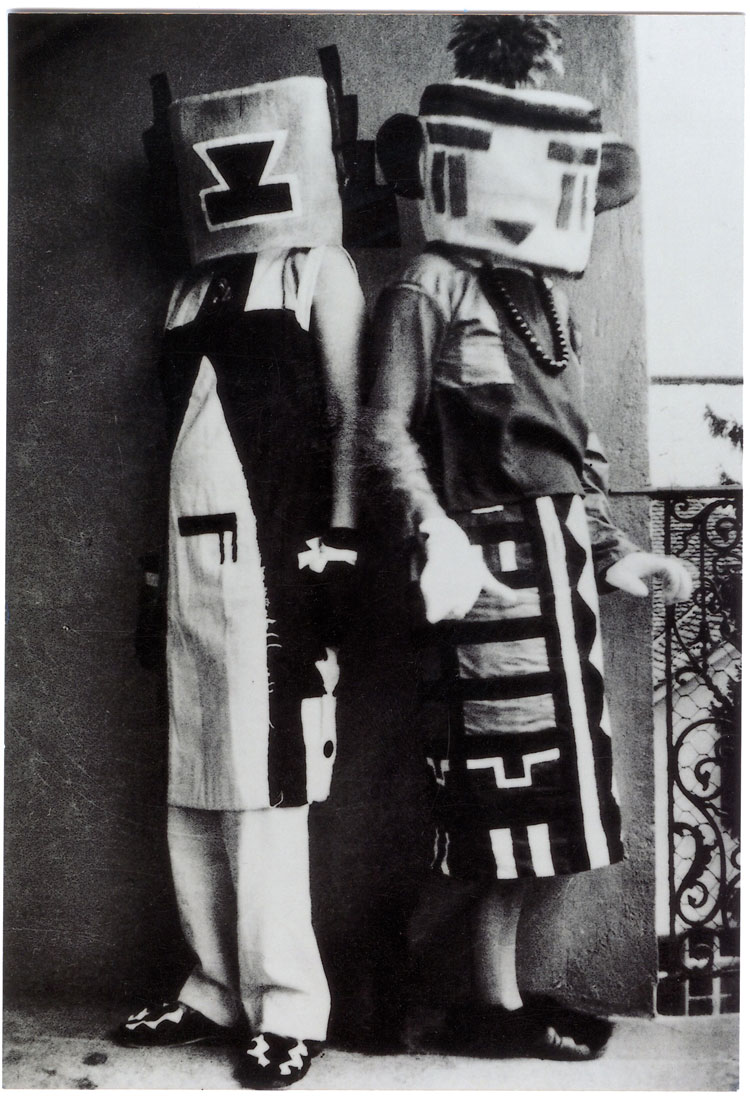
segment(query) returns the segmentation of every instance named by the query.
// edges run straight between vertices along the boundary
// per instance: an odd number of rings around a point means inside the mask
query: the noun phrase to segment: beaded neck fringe
[[[544,313],[550,327],[555,356],[551,357],[542,347],[516,304],[503,280],[501,269],[489,270],[489,277],[492,287],[507,312],[512,326],[525,344],[538,365],[550,374],[557,374],[563,371],[569,363],[570,349],[553,297],[551,280],[541,275],[534,275],[534,282],[538,289]]]

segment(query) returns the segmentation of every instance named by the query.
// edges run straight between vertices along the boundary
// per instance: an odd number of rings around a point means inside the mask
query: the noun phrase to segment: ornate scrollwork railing
[[[736,487],[696,491],[677,490],[653,492],[652,527],[655,546],[682,558],[694,573],[695,587],[691,601],[678,606],[665,606],[657,594],[654,601],[654,654],[657,733],[666,735],[668,803],[657,805],[657,814],[666,808],[669,912],[669,931],[660,942],[660,969],[656,1008],[662,1013],[698,1015],[737,1010],[739,969],[739,832],[741,585],[742,494]]]

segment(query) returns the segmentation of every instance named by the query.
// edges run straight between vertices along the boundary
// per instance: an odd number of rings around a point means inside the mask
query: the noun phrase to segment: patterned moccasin
[[[219,1025],[191,1007],[177,1001],[148,1006],[129,1017],[111,1034],[114,1041],[123,1046],[146,1048],[151,1047],[180,1046],[202,1043],[215,1044],[236,1042],[245,1032],[238,1024],[231,1027]]]
[[[243,1087],[253,1089],[277,1089],[287,1087],[299,1081],[309,1070],[312,1058],[322,1052],[323,1044],[319,1042],[306,1041],[265,1032],[254,1037],[245,1051],[238,1065],[236,1076]]]

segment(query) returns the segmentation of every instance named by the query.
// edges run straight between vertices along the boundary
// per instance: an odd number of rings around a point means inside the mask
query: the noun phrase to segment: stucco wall
[[[140,133],[150,122],[149,75],[167,70],[176,96],[318,70],[316,49],[335,40],[342,55],[345,89],[360,94],[360,135],[373,136],[378,124],[395,110],[415,110],[424,84],[449,76],[449,15],[149,16],[11,16],[11,191],[8,466],[8,580],[5,970],[10,993],[99,994],[122,1000],[171,988],[187,960],[176,926],[164,841],[165,728],[163,689],[132,657],[139,554],[158,541],[165,486],[165,427],[154,367],[159,327],[170,285],[152,250]],[[315,812],[313,863],[317,920],[335,999],[334,1028],[342,1036],[365,1038],[389,1014],[401,977],[404,913],[413,901],[430,841],[421,763],[411,731],[412,671],[400,601],[403,578],[396,559],[381,550],[370,557],[367,607],[349,651],[340,705],[340,752],[332,800]],[[626,606],[616,597],[605,608],[612,708],[619,735],[617,766],[628,833],[628,863],[559,885],[537,907],[521,942],[525,982],[559,987],[625,1012],[649,1010],[654,976],[651,739],[647,605]],[[619,488],[646,483],[645,405],[638,203],[601,220],[589,273],[572,291],[586,343],[591,417],[608,446]],[[604,103],[606,122],[634,137],[635,111],[631,27],[622,16],[564,17],[571,88]],[[414,211],[404,207],[405,250],[356,256],[367,295],[420,244]],[[641,504],[618,512],[632,535],[646,537]],[[372,530],[385,519],[377,506],[365,518]]]

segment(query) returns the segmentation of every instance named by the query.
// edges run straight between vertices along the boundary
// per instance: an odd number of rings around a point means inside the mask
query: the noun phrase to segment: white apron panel
[[[325,801],[330,792],[333,769],[336,757],[337,740],[336,727],[336,698],[334,694],[339,677],[338,659],[334,649],[326,647],[326,657],[315,663],[323,682],[325,692],[322,696],[303,699],[301,703],[301,716],[306,757],[307,797],[309,802]]]
[[[172,459],[169,508],[168,679],[170,705],[169,803],[176,806],[215,810],[255,809],[268,806],[268,731],[269,723],[266,597],[255,524],[244,475],[217,395],[215,371],[207,357],[203,358]],[[237,515],[237,553],[233,559],[232,532],[180,535],[179,517],[204,517],[222,514]]]

